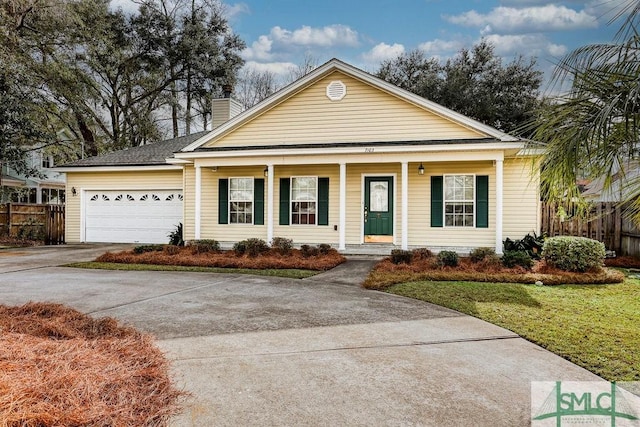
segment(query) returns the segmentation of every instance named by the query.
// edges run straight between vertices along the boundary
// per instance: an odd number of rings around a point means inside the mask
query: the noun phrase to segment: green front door
[[[393,236],[393,177],[365,177],[364,218],[364,226],[365,242],[390,241],[389,237]]]

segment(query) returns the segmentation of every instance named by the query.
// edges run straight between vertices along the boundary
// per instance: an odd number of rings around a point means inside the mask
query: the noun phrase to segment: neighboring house
[[[232,99],[215,99],[213,116],[221,124],[212,131],[84,160],[58,168],[67,173],[67,205],[66,242],[167,242],[167,234],[183,221],[185,239],[215,239],[227,245],[253,236],[269,241],[274,237],[290,237],[296,245],[327,243],[341,250],[371,247],[425,247],[463,251],[475,247],[489,246],[501,252],[504,237],[519,238],[540,228],[538,176],[525,152],[525,142],[401,89],[338,60],[333,59],[252,108],[228,119],[238,107]],[[220,117],[220,109],[226,109],[227,117]]]
[[[614,202],[616,203],[630,199],[637,191],[640,186],[640,162],[637,160],[630,160],[625,163],[609,177],[600,177],[589,182],[585,183],[582,195],[584,198],[592,202]]]
[[[16,203],[61,204],[65,204],[65,174],[51,169],[55,167],[53,156],[49,154],[43,149],[30,150],[28,161],[30,166],[37,171],[37,175],[27,177],[10,168],[5,163],[2,168],[2,175],[0,193],[0,203],[12,202]]]

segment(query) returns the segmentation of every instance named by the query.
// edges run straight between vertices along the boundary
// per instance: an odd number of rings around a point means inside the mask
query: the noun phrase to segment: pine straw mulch
[[[617,256],[617,257],[605,259],[605,265],[608,267],[631,268],[640,268],[640,257],[634,256]]]
[[[205,267],[260,269],[298,269],[324,271],[331,269],[346,261],[346,258],[336,251],[331,249],[327,254],[321,254],[307,257],[303,256],[300,250],[294,249],[287,255],[280,254],[273,250],[257,256],[238,256],[232,251],[225,251],[198,253],[189,247],[181,247],[177,253],[173,254],[166,250],[160,251],[146,252],[136,255],[132,250],[113,253],[108,252],[97,258],[95,262],[103,262],[137,264],[171,265]],[[171,251],[175,251],[176,247],[172,247]]]
[[[458,267],[445,267],[439,266],[435,257],[430,257],[412,261],[411,264],[394,264],[389,258],[385,258],[376,265],[363,284],[364,288],[381,290],[395,284],[418,281],[464,281],[533,284],[540,280],[544,285],[577,284],[604,284],[619,283],[624,281],[624,274],[618,271],[606,268],[582,273],[576,273],[560,270],[547,265],[544,261],[537,261],[532,269],[528,270],[522,267],[507,268],[497,264],[480,262],[474,263],[468,258],[461,258]]]
[[[0,235],[0,247],[22,247],[39,246],[44,244],[44,242],[36,240],[20,239],[16,237],[12,237],[4,235]]]
[[[169,417],[180,412],[178,400],[184,394],[175,388],[170,380],[167,360],[155,346],[152,337],[129,327],[120,326],[113,318],[94,319],[75,310],[59,304],[47,303],[30,303],[17,307],[0,306],[0,427],[95,426],[165,426]]]

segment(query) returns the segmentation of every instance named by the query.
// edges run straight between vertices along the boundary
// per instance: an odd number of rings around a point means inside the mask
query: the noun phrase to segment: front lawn
[[[640,280],[628,277],[623,283],[612,285],[576,285],[542,286],[500,283],[419,281],[395,285],[387,288],[388,292],[429,302],[456,310],[479,318],[510,330],[531,341],[610,381],[640,381],[640,298]]]

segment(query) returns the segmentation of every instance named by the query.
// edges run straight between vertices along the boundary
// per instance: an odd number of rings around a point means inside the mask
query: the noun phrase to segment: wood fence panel
[[[10,203],[5,205],[0,205],[0,232],[17,238],[35,240],[41,240],[48,244],[64,244],[64,221],[65,209],[63,205],[24,204]]]

